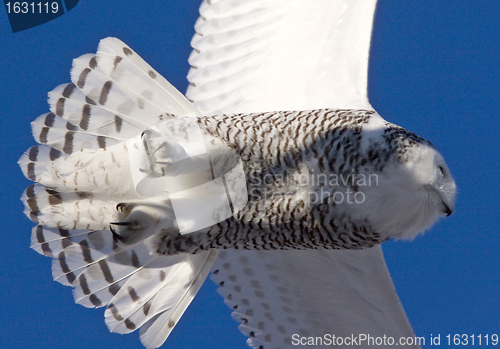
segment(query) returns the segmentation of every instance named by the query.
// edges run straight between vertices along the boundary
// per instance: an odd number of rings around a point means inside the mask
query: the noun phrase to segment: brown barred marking
[[[137,303],[140,302],[140,298],[137,294],[135,290],[132,286],[128,286],[127,290],[132,300]]]
[[[126,319],[124,323],[125,323],[126,327],[131,330],[133,330],[137,327],[136,326],[130,319]]]
[[[61,240],[61,244],[63,248],[64,249],[72,245],[73,244],[70,238],[67,237]]]
[[[148,73],[149,77],[153,79],[157,78],[156,77],[156,74],[154,72],[150,70]]]
[[[78,278],[80,287],[82,288],[82,292],[86,295],[90,295],[92,293],[90,289],[89,288],[85,274],[81,273]]]
[[[91,263],[95,262],[94,261],[91,254],[91,250],[87,241],[86,240],[82,240],[79,244],[81,248],[83,257],[85,262],[90,264]]]
[[[131,252],[131,264],[136,268],[140,268],[141,266],[141,264],[139,260],[137,255],[133,249]]]
[[[127,55],[132,55],[133,52],[127,47],[123,47],[123,52]]]
[[[99,148],[104,148],[102,149],[106,148],[106,137],[102,136],[98,136],[97,139],[98,144]]]
[[[116,56],[114,62],[113,61],[114,69],[116,69],[118,64],[119,64],[122,59],[122,57],[118,56]]]
[[[37,223],[38,225],[39,221],[38,216],[39,214],[34,212],[30,212],[29,215],[29,219],[35,223]]]
[[[110,91],[112,87],[112,81],[106,81],[101,91],[99,99],[99,103],[103,106],[106,102]]]
[[[70,272],[66,274],[66,277],[69,283],[71,284],[75,281],[76,277],[73,272]]]
[[[95,56],[91,58],[89,62],[89,66],[90,68],[95,69],[97,66],[97,61]]]
[[[34,146],[29,149],[29,151],[28,156],[29,160],[34,162],[37,161],[38,153],[39,155],[39,150],[38,146]]]
[[[63,148],[63,152],[67,154],[71,154],[73,151],[73,142],[74,132],[72,131],[68,131],[65,135],[65,142]]]
[[[86,103],[94,106],[98,104],[93,100],[87,96],[85,96],[85,99]]]
[[[47,136],[49,131],[49,127],[42,127],[39,137],[39,142],[43,144],[47,144],[48,140],[47,141]]]
[[[91,302],[95,307],[99,307],[102,306],[102,302],[101,301],[95,294],[91,294],[89,298],[89,299]]]
[[[108,291],[109,291],[111,295],[115,296],[118,292],[120,290],[120,286],[117,285],[117,284],[113,284],[109,286]]]
[[[85,104],[82,109],[82,117],[79,124],[79,127],[84,130],[87,130],[89,125],[91,113],[91,107],[89,104]]]
[[[28,205],[28,206],[33,213],[40,213],[40,209],[38,208],[36,196],[35,191],[35,184],[31,185],[26,189],[26,196],[29,198],[25,201]]]
[[[68,122],[66,122],[66,129],[71,131],[75,131],[78,130],[78,127]]]
[[[40,225],[39,224],[36,228],[36,235],[38,243],[40,243],[41,248],[44,255],[53,257],[53,255],[52,251],[49,245],[45,240],[45,237],[43,233],[43,227]]]
[[[28,163],[27,168],[27,176],[30,180],[35,181],[36,179],[35,163],[31,162],[33,163]]]
[[[73,92],[76,87],[73,83],[69,83],[64,89],[62,93],[62,96],[66,98],[69,98]]]
[[[69,231],[65,229],[59,228],[58,229],[60,236],[65,237],[70,237]]]
[[[60,205],[63,201],[61,197],[61,195],[58,191],[48,188],[46,188],[46,192],[49,194],[48,199],[50,205],[53,206]]]
[[[94,196],[94,194],[90,192],[77,191],[76,193],[79,198],[82,199],[86,199],[93,198]]]
[[[77,82],[77,86],[81,89],[85,86],[86,79],[88,75],[91,71],[91,69],[89,68],[85,68],[80,74]]]
[[[120,132],[122,127],[123,121],[121,118],[115,115],[114,119],[115,123],[115,127],[117,132]]]
[[[59,98],[57,102],[56,103],[56,112],[55,114],[60,117],[62,117],[64,114],[64,106],[66,99],[64,98]]]
[[[254,292],[257,297],[262,299],[265,298],[265,294],[260,290],[255,290]]]
[[[274,322],[274,318],[271,313],[267,312],[264,315],[269,321]],[[279,328],[278,329],[279,331]]]
[[[114,304],[112,303],[111,302],[108,306],[108,308],[111,312],[114,318],[118,321],[122,321],[124,320],[123,318],[118,311],[118,310]]]
[[[48,113],[44,121],[45,126],[50,127],[48,128],[53,127],[55,119],[55,117],[56,117],[54,113]]]
[[[73,284],[76,278],[69,268],[66,262],[65,255],[64,251],[61,251],[58,255],[58,259],[61,269],[66,275],[67,279],[70,284]]]
[[[144,315],[147,316],[150,310],[151,306],[151,301],[148,301],[148,302],[144,304],[143,309],[142,307]]]
[[[160,282],[163,282],[164,281],[166,277],[166,273],[162,270],[161,272],[160,270]]]
[[[114,282],[114,279],[110,270],[108,264],[105,260],[100,260],[98,263],[106,281],[111,284],[112,283]]]

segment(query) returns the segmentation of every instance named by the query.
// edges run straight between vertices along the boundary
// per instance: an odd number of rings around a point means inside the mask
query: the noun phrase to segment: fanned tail
[[[105,319],[110,331],[118,333],[129,333],[141,327],[141,340],[147,348],[156,348],[162,345],[205,280],[219,251],[210,251],[194,255],[178,255],[166,257],[150,254],[144,243],[126,248],[117,245],[109,231],[103,230],[67,230],[56,228],[47,228],[39,225],[33,228],[32,237],[32,248],[42,254],[54,258],[52,267],[54,279],[62,284],[74,287],[75,302],[89,308],[106,306]]]
[[[101,40],[97,53],[84,55],[74,60],[71,72],[71,83],[60,85],[49,93],[50,112],[40,116],[32,124],[34,138],[40,144],[30,148],[18,161],[25,176],[36,183],[27,188],[22,198],[29,218],[38,223],[32,230],[32,248],[41,254],[53,258],[52,270],[54,279],[64,285],[72,286],[75,302],[89,308],[106,306],[105,321],[111,332],[128,333],[140,328],[141,341],[147,348],[156,348],[162,345],[204,282],[217,256],[218,251],[209,251],[194,255],[181,254],[172,256],[163,256],[152,253],[147,239],[130,245],[118,243],[108,224],[116,219],[118,203],[139,199],[131,179],[126,140],[138,135],[172,115],[183,116],[200,115],[189,101],[124,43],[114,37]]]

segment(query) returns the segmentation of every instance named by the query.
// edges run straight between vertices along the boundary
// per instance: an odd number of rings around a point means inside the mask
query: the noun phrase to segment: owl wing
[[[163,256],[152,253],[144,241],[130,245],[118,244],[109,228],[109,222],[114,220],[117,203],[137,198],[130,174],[129,158],[124,146],[126,140],[159,123],[166,113],[181,115],[198,114],[190,102],[123,42],[114,38],[107,38],[100,42],[97,54],[86,54],[74,60],[71,72],[71,83],[59,86],[49,93],[50,112],[41,116],[32,123],[33,135],[39,144],[29,149],[18,161],[26,177],[36,183],[27,188],[22,198],[27,216],[38,224],[32,231],[32,248],[42,254],[53,258],[52,270],[55,281],[74,288],[73,292],[76,303],[90,308],[106,306],[105,321],[111,332],[128,333],[140,328],[140,339],[147,348],[157,348],[164,342],[204,282],[219,252],[209,251],[194,255],[182,254],[171,256]]]
[[[367,76],[369,49],[376,0],[329,0],[305,1],[297,0],[211,1],[207,0],[202,3],[192,42],[193,50],[189,61],[192,67],[188,76],[190,84],[186,95],[203,114],[210,114],[280,110],[303,110],[319,108],[343,108],[372,109],[367,97]],[[381,246],[367,250],[355,251],[224,251],[214,266],[212,279],[221,286],[219,290],[227,305],[234,310],[233,317],[240,322],[239,329],[250,338],[247,343],[254,348],[274,348],[293,347],[301,337],[331,335],[349,337],[364,334],[374,337],[391,336],[396,339],[414,335],[396,292],[384,260]],[[361,342],[359,347],[370,347],[369,343]]]
[[[192,68],[187,75],[190,85],[186,96],[195,102],[197,109],[204,115],[211,114],[249,112],[261,112],[279,110],[305,110],[328,107],[362,109],[372,109],[367,96],[367,73],[372,24],[376,0],[317,0],[313,1],[285,0],[223,1],[203,1],[195,28],[196,33],[191,42],[194,49],[189,59]]]

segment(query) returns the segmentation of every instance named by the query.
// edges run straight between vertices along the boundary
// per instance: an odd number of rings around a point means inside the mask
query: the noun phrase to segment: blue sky
[[[369,72],[369,96],[374,107],[386,120],[402,126],[430,140],[445,158],[457,182],[458,194],[455,213],[412,242],[389,242],[384,245],[385,255],[399,295],[417,336],[500,333],[500,285],[499,192],[500,63],[500,1],[454,0],[380,0],[376,17]],[[0,145],[2,196],[0,211],[3,228],[0,239],[2,263],[0,274],[0,336],[3,348],[141,348],[137,333],[125,336],[109,333],[103,321],[103,310],[90,310],[74,304],[70,288],[51,281],[50,260],[29,249],[32,223],[23,215],[20,196],[30,182],[24,179],[16,161],[33,143],[29,123],[47,110],[47,92],[62,83],[68,82],[72,58],[95,51],[100,38],[115,36],[127,43],[180,90],[185,91],[191,38],[199,4],[197,0],[141,2],[81,0],[77,6],[67,14],[41,26],[12,35],[5,11],[0,17],[0,99],[3,105],[0,119],[3,141]],[[245,341],[211,282],[207,282],[169,338],[165,348],[246,348]]]

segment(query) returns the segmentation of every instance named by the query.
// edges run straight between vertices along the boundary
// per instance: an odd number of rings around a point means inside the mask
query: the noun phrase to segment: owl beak
[[[453,212],[453,210],[443,201],[442,200],[443,208],[443,212],[447,214],[446,215],[447,217],[451,215]]]
[[[113,239],[115,242],[122,241],[120,242],[125,242],[125,239],[117,233],[116,232],[113,228],[111,224],[110,224],[109,228],[112,233]]]
[[[438,197],[441,202],[442,208],[442,212],[446,214],[446,216],[450,216],[453,212],[453,208],[451,208],[449,204],[448,205],[444,199],[443,200],[443,195],[441,195],[440,191],[433,186],[431,185],[424,185],[424,187],[437,199]]]

